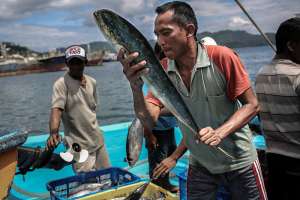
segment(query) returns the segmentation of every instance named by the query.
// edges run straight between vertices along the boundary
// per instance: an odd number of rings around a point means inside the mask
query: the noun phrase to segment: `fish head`
[[[111,41],[113,47],[118,53],[122,47],[124,49],[126,50],[126,47],[121,45],[120,44],[118,40],[115,38],[117,37],[115,33],[111,30],[112,23],[116,17],[115,18],[115,14],[111,11],[106,9],[101,9],[103,10],[98,10],[93,13],[95,19],[98,26],[102,32],[105,38],[109,41]],[[108,25],[110,24],[111,26]]]
[[[147,63],[145,67],[151,68],[151,64],[147,64],[149,63],[158,62],[156,58],[152,48],[147,39],[137,30],[135,26],[125,19],[117,14],[110,10],[104,9],[100,9],[102,10],[95,11],[93,14],[97,24],[106,39],[111,42],[111,43],[114,48],[118,53],[122,47],[128,55],[134,52],[139,52],[139,56],[131,63],[135,64],[145,59]]]

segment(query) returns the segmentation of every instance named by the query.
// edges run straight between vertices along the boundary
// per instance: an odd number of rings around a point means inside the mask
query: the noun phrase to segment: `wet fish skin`
[[[138,118],[135,118],[129,127],[127,136],[126,145],[126,159],[130,167],[134,166],[138,160],[142,149],[143,142],[144,130],[143,126],[141,122]]]
[[[106,182],[102,183],[89,183],[83,184],[75,188],[73,188],[68,196],[68,198],[74,198],[78,197],[95,192],[101,190],[109,184],[112,184],[109,182]]]
[[[143,194],[150,183],[150,181],[145,183],[144,183],[132,192],[129,196],[124,199],[126,200],[140,200]]]
[[[149,72],[145,75],[142,76],[143,81],[147,84],[150,90],[175,117],[188,128],[192,131],[195,136],[195,141],[198,143],[196,135],[200,129],[200,128],[192,117],[191,113],[176,88],[167,75],[160,63],[157,59],[150,45],[147,40],[135,27],[122,17],[107,9],[103,9],[93,12],[97,24],[106,38],[111,41],[117,51],[124,47],[129,53],[139,52],[139,55],[133,63],[137,63],[143,60],[147,61],[145,67],[149,68]],[[235,158],[220,147],[211,147],[216,149],[231,159]]]

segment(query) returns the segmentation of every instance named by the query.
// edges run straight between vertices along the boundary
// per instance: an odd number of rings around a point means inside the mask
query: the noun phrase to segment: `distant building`
[[[1,49],[0,53],[1,51],[1,56],[4,58],[6,58],[7,54],[6,44],[2,43],[0,45],[0,51]]]

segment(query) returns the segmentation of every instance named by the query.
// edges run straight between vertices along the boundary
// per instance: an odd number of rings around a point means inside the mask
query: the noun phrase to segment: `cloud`
[[[142,23],[145,24],[154,24],[155,16],[153,15],[146,15],[142,16],[141,20],[142,18]]]
[[[201,1],[195,0],[190,1],[190,3],[192,6],[197,16],[209,16],[224,15],[234,14],[238,11],[232,5],[232,3],[227,2],[229,1],[219,0]]]
[[[251,23],[249,21],[242,18],[238,16],[234,16],[236,17],[232,17],[230,20],[229,27],[235,28],[239,28],[250,25]]]
[[[154,8],[167,0],[67,0],[1,0],[0,9],[0,39],[18,43],[37,50],[45,50],[70,44],[77,43],[100,40],[104,39],[97,27],[92,16],[93,11],[104,8],[111,9],[132,22],[146,37],[153,38],[153,24],[155,16]],[[214,0],[207,1],[201,0],[190,0],[188,1],[194,9],[198,19],[199,25],[199,32],[206,31],[215,31],[227,29],[242,29],[253,33],[257,33],[244,14],[234,1]],[[299,0],[253,0],[249,1],[243,0],[242,2],[246,9],[264,32],[275,32],[281,22],[291,17],[300,10]],[[275,13],[272,16],[269,12]]]
[[[142,0],[122,0],[120,6],[121,4],[121,10],[125,13],[134,13],[140,10],[141,10],[144,5],[144,1]]]
[[[81,1],[77,0],[78,1],[70,0],[50,0],[49,5],[52,8],[66,8],[82,6],[83,5],[88,4],[92,1],[88,0],[79,0]]]
[[[33,12],[37,10],[43,9],[47,3],[47,1],[39,1],[37,2],[33,0],[29,0],[20,2],[16,0],[2,0],[0,6],[0,22],[7,21],[16,20],[14,19],[19,19],[32,15]]]
[[[99,33],[96,28],[87,30],[85,29],[79,30],[75,27],[72,28],[74,29],[66,30],[62,28],[57,28],[41,26],[34,26],[28,25],[16,24],[9,30],[3,30],[6,28],[0,27],[0,38],[6,38],[6,41],[12,41],[15,43],[24,45],[38,51],[42,51],[54,49],[60,47],[68,46],[75,43],[80,44],[90,42],[94,39],[102,40],[104,39]]]

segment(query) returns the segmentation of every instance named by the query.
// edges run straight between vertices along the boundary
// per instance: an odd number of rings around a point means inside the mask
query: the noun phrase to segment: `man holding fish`
[[[252,136],[247,123],[259,110],[258,102],[251,87],[250,81],[245,69],[238,56],[229,48],[218,46],[205,46],[196,41],[197,21],[193,10],[187,3],[176,1],[166,3],[156,9],[155,32],[158,42],[167,58],[163,59],[161,63],[166,70],[168,76],[176,88],[194,119],[199,129],[196,134],[181,119],[178,123],[183,134],[183,138],[175,152],[156,167],[154,174],[156,176],[166,173],[176,165],[176,161],[182,156],[186,149],[190,150],[190,162],[187,183],[188,199],[216,199],[218,185],[224,185],[230,192],[232,199],[267,199],[255,148],[251,140]],[[156,93],[145,101],[142,90],[143,81],[141,77],[147,77],[151,70],[146,66],[150,60],[143,60],[137,63],[135,62],[139,56],[138,51],[125,56],[125,50],[120,50],[118,57],[122,64],[124,73],[129,81],[133,94],[135,112],[137,116],[148,130],[152,129],[164,105],[157,96],[169,95]],[[174,115],[177,117],[175,108]]]

